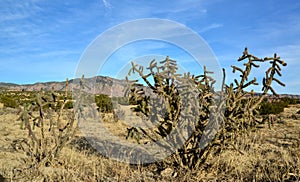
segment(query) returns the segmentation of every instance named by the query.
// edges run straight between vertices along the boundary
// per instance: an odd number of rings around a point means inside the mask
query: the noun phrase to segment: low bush
[[[284,108],[288,107],[288,105],[296,104],[300,103],[300,101],[297,99],[286,97],[278,99],[275,101],[268,101],[266,98],[260,105],[259,114],[263,115],[274,114],[278,114],[284,111]]]
[[[288,97],[284,97],[280,99],[281,101],[286,103],[289,104],[293,105],[296,104],[300,104],[300,99],[292,98]]]
[[[279,101],[273,102],[263,101],[265,102],[262,102],[260,106],[259,113],[260,115],[277,114],[278,114],[284,111],[284,108],[288,106],[288,103],[283,101]]]
[[[8,95],[4,95],[4,94],[0,96],[0,102],[3,103],[4,107],[17,108],[19,104],[18,105],[16,97]]]
[[[102,94],[98,95],[95,96],[95,100],[97,107],[98,107],[100,112],[108,113],[112,113],[113,109],[113,106],[111,98],[109,96]]]

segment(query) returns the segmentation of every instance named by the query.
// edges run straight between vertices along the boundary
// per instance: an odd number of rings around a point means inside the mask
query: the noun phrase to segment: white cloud
[[[2,14],[0,16],[0,22],[9,21],[13,20],[22,19],[28,17],[28,15],[22,14],[17,14],[7,13],[9,14],[4,14],[6,15]]]
[[[210,30],[223,27],[223,24],[222,24],[215,23],[210,25],[206,27],[204,27],[204,28],[200,30],[200,33],[206,32]]]
[[[191,21],[195,19],[203,16],[207,13],[207,9],[204,8],[204,0],[191,0],[179,1],[175,0],[170,3],[169,1],[150,1],[142,0],[136,1],[124,0],[117,3],[116,1],[111,1],[111,5],[107,7],[113,7],[109,13],[110,17],[118,22],[120,22],[139,18],[143,18],[156,17],[170,19],[178,21],[183,22]],[[104,5],[109,4],[108,0],[102,0]]]
[[[107,9],[111,9],[112,7],[110,3],[109,4],[108,0],[102,0],[102,1],[104,5]]]
[[[37,56],[44,57],[55,57],[68,55],[75,54],[79,54],[79,52],[75,50],[58,50],[54,51],[50,51],[44,52],[37,54]]]
[[[6,22],[7,21],[11,21],[23,19],[27,18],[33,15],[42,10],[37,4],[37,2],[33,0],[26,0],[28,1],[23,0],[25,1],[18,1],[18,3],[11,1],[1,1],[0,4],[1,8],[0,19],[0,23]]]

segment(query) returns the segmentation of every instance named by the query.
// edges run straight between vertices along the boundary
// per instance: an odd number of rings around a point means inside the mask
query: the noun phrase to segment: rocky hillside
[[[115,96],[122,96],[124,88],[125,88],[126,82],[125,80],[118,80],[113,78],[102,76],[95,76],[97,77],[87,78],[85,80],[85,84],[91,89],[89,89],[91,93],[98,94],[103,94]],[[0,83],[0,89],[8,90],[21,91],[38,91],[42,89],[48,91],[52,89],[52,88],[57,91],[61,91],[65,90],[65,86],[66,82],[62,81],[64,82],[46,82],[42,83],[40,82],[32,84],[24,84],[20,85],[11,83]],[[73,88],[77,88],[79,85],[79,79],[71,79],[73,80],[69,80],[69,86],[70,90]]]

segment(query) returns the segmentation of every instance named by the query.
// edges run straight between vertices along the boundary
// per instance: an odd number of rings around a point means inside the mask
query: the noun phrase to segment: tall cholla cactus
[[[270,58],[267,57],[262,59],[252,55],[248,53],[247,47],[243,53],[243,55],[237,60],[239,61],[248,60],[248,62],[244,63],[244,69],[232,65],[233,73],[239,72],[240,80],[235,79],[234,84],[232,83],[227,87],[226,92],[227,101],[226,106],[227,109],[225,115],[226,118],[233,122],[227,122],[234,125],[238,125],[240,127],[233,127],[236,129],[244,129],[248,127],[256,124],[257,119],[255,115],[258,114],[258,109],[260,104],[270,91],[276,96],[278,96],[272,86],[273,80],[283,86],[285,86],[282,82],[275,78],[276,74],[277,75],[281,76],[281,70],[280,65],[284,66],[288,65],[285,62],[275,55]],[[257,79],[255,76],[250,82],[249,80],[249,76],[253,68],[258,68],[260,67],[259,63],[264,63],[269,61],[270,66],[267,70],[264,79],[263,77],[262,92],[260,96],[256,96],[253,90],[250,92],[245,91],[245,89],[251,86],[258,86]]]
[[[196,169],[202,164],[204,164],[211,151],[218,152],[217,148],[234,145],[235,138],[240,134],[255,128],[258,120],[257,115],[260,104],[270,91],[275,95],[277,95],[272,85],[274,81],[283,86],[286,86],[274,76],[281,75],[281,66],[288,65],[275,54],[272,58],[265,58],[261,59],[248,53],[247,47],[238,61],[248,60],[243,66],[243,69],[232,65],[233,73],[239,73],[239,79],[234,79],[234,82],[227,85],[225,83],[225,71],[223,68],[223,73],[224,77],[221,92],[216,92],[213,86],[216,81],[213,78],[213,72],[208,71],[205,66],[203,75],[196,76],[186,73],[182,75],[176,73],[178,69],[176,62],[168,57],[159,64],[153,59],[147,69],[150,73],[144,74],[144,68],[132,62],[132,67],[129,72],[129,75],[137,72],[150,90],[150,94],[146,95],[146,87],[139,83],[138,80],[129,81],[127,77],[128,85],[126,92],[132,101],[137,104],[131,109],[142,116],[147,117],[151,119],[153,123],[158,123],[155,127],[145,130],[141,128],[130,128],[129,131],[144,134],[144,136],[154,142],[168,136],[172,142],[165,145],[167,146],[178,144],[174,156],[175,162],[181,166]],[[253,69],[257,69],[266,62],[270,62],[270,66],[267,70],[264,79],[263,77],[262,92],[260,95],[255,94],[254,90],[248,91],[244,90],[252,86],[259,86],[256,76],[250,80],[250,74]],[[177,127],[181,127],[181,132],[189,132],[188,138],[182,137],[180,132],[176,138],[169,134]],[[183,130],[187,127],[194,128],[191,130]],[[162,117],[157,115],[165,113]],[[158,96],[155,100],[152,96]]]
[[[186,73],[183,75],[177,73],[178,68],[175,60],[166,57],[166,59],[160,62],[152,60],[148,68],[149,73],[144,75],[144,67],[133,63],[128,75],[136,73],[140,76],[147,85],[148,90],[137,80],[129,81],[127,77],[128,87],[126,92],[132,102],[138,104],[131,109],[142,117],[148,117],[156,126],[147,129],[137,128],[130,128],[127,136],[142,136],[131,132],[141,133],[153,142],[159,141],[163,138],[168,137],[168,143],[160,143],[170,150],[179,149],[174,156],[175,161],[181,166],[188,166],[191,168],[200,164],[208,153],[200,149],[200,144],[201,137],[204,132],[207,125],[212,124],[209,121],[211,115],[218,112],[210,112],[210,107],[214,105],[214,99],[213,97],[215,93],[213,87],[215,81],[212,77],[213,72],[208,71],[205,66],[203,75],[196,76]],[[140,138],[136,141],[140,144]],[[171,134],[172,130],[176,133]]]
[[[156,109],[165,109],[166,111],[161,121],[157,131],[161,136],[165,136],[171,132],[176,125],[178,121],[178,117],[180,112],[180,108],[181,102],[178,93],[177,83],[176,82],[181,75],[176,73],[178,69],[176,62],[168,57],[159,63],[163,66],[158,66],[155,60],[151,61],[150,65],[147,69],[151,72],[145,75],[143,72],[144,68],[136,64],[132,63],[132,67],[129,72],[129,75],[137,72],[154,94],[156,94],[164,100],[164,104],[165,108],[161,108],[162,105],[156,107],[153,102],[150,105],[150,96],[146,95],[142,84],[138,83],[138,80],[133,81],[129,86],[130,91],[129,96],[132,101],[137,103],[137,106],[133,108],[134,111],[139,112],[147,116],[158,119],[158,117],[154,115],[162,112]],[[150,78],[152,76],[154,83],[151,83]]]

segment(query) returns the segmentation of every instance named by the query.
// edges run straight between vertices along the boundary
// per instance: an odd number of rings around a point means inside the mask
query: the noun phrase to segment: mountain
[[[120,80],[105,76],[96,76],[94,77],[85,79],[85,85],[86,85],[88,89],[89,87],[88,92],[96,94],[103,94],[115,96],[123,96],[123,91],[126,85],[126,81],[124,80]],[[64,91],[65,89],[66,81],[58,82],[52,81],[54,82],[40,82],[32,84],[21,84],[21,85],[10,83],[4,83],[0,82],[0,88],[5,90],[22,91],[38,91],[42,89],[46,91],[48,91],[52,90],[52,88],[56,91]],[[78,79],[72,79],[68,81],[69,85],[69,90],[72,90],[72,88],[79,88],[79,83],[80,79],[76,78]]]
[[[12,86],[18,86],[18,84],[10,83],[8,83],[0,82],[0,88],[4,88],[2,89],[8,88]]]
[[[114,96],[123,96],[124,92],[124,89],[126,85],[126,80],[120,80],[105,76],[96,76],[94,77],[85,79],[85,85],[89,86],[88,92],[95,94],[104,94]],[[11,83],[6,83],[0,82],[0,89],[9,90],[20,91],[24,90],[25,91],[38,91],[42,89],[48,91],[52,90],[52,88],[57,91],[64,91],[66,82],[65,81],[59,82],[51,81],[53,82],[40,82],[32,84],[22,84],[22,85]],[[72,90],[72,88],[79,88],[79,83],[80,79],[78,77],[77,79],[73,79],[69,80],[69,90]],[[287,97],[296,99],[300,99],[300,95],[282,94],[281,93],[280,97]],[[152,91],[146,89],[147,94],[148,93]],[[275,96],[269,95],[269,98],[273,98]]]

